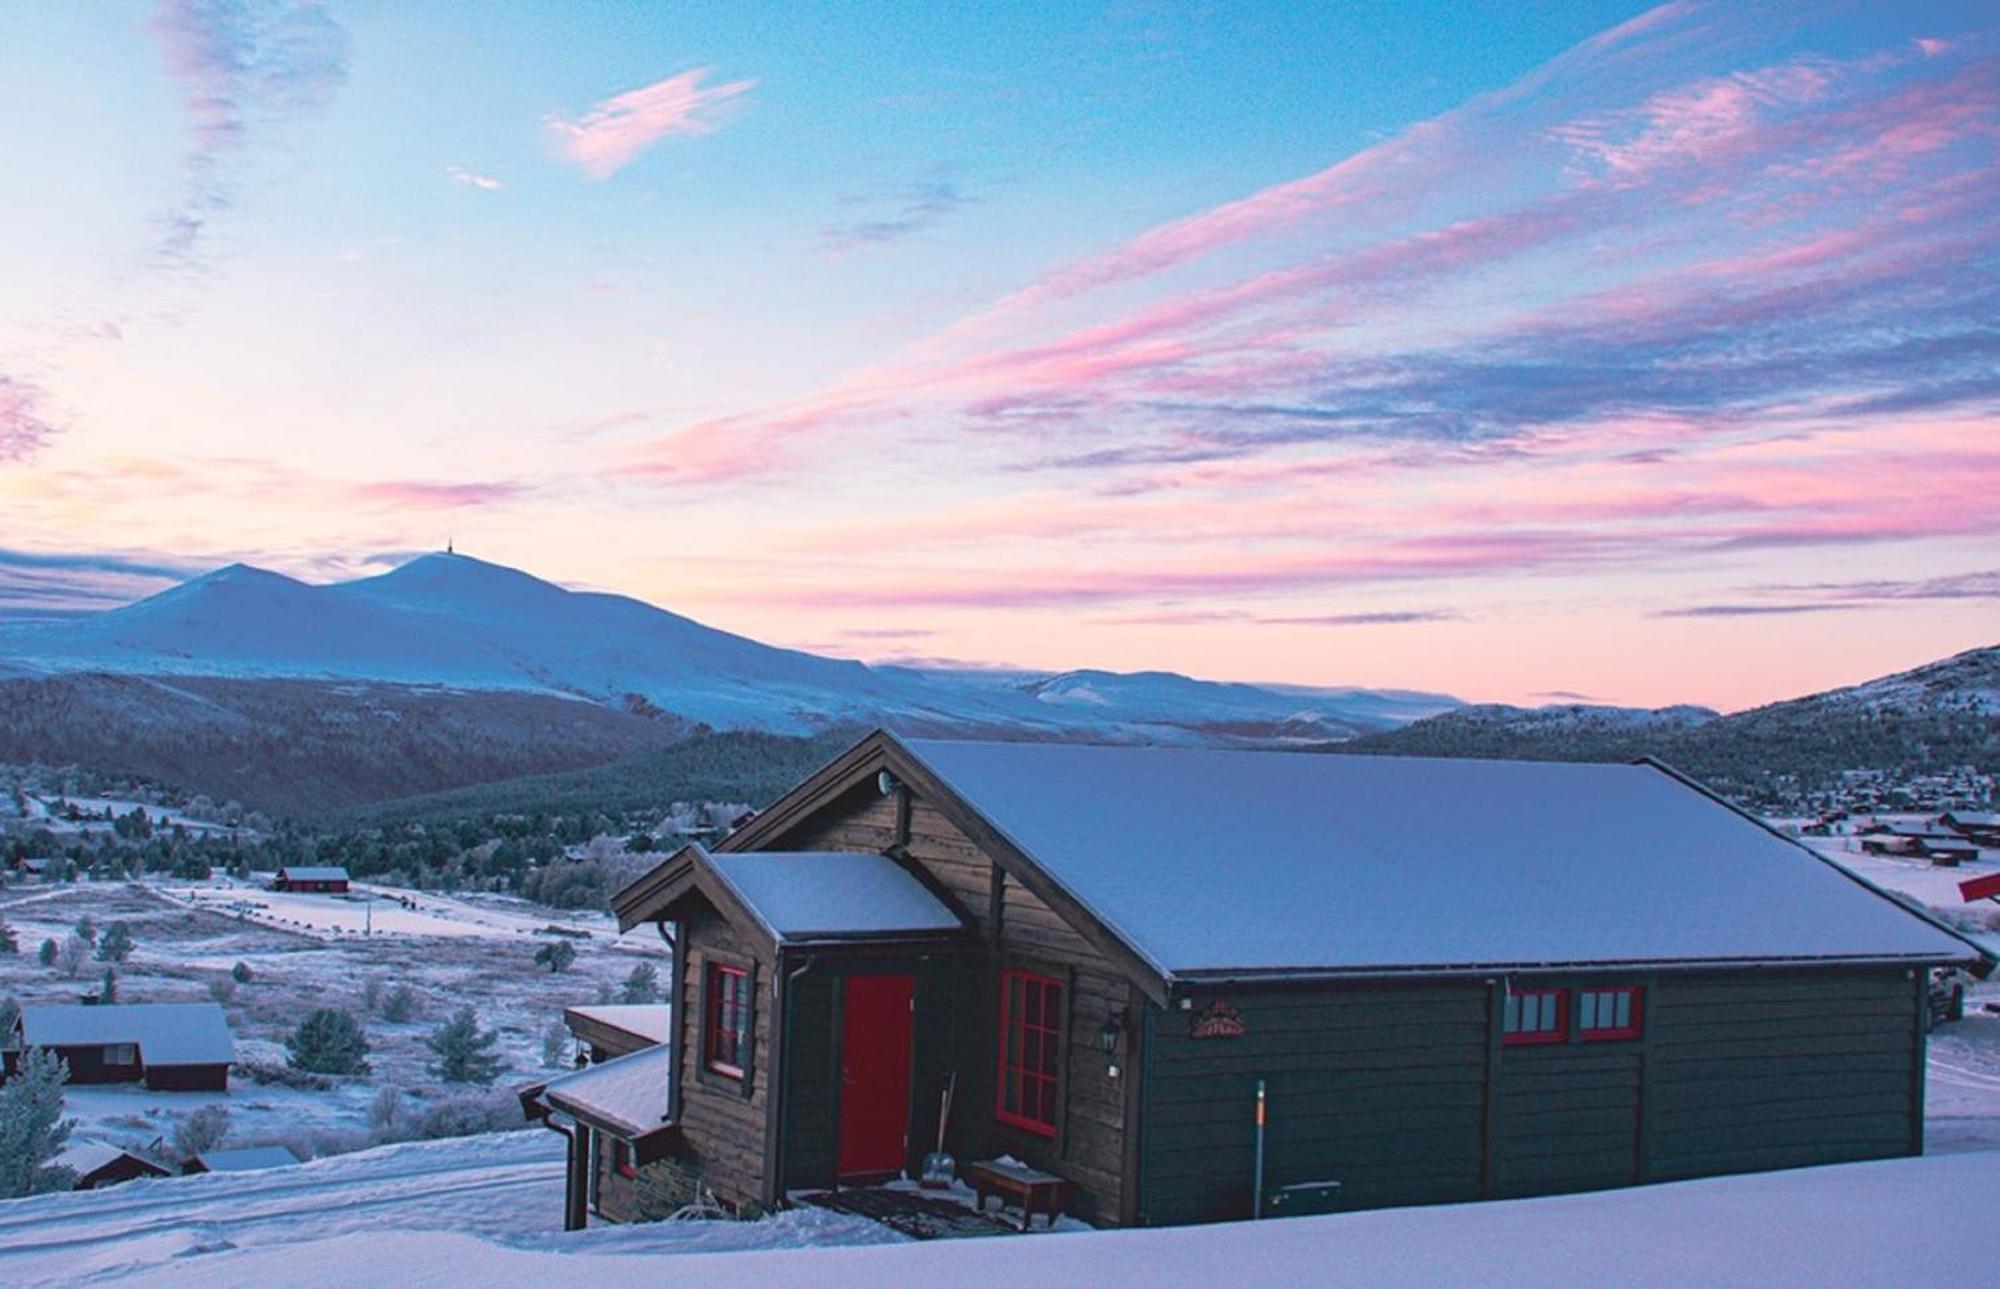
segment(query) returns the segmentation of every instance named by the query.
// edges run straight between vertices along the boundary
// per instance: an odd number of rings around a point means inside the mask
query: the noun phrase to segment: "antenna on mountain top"
[[[455,554],[454,541],[451,537],[448,537],[447,546],[447,554]]]

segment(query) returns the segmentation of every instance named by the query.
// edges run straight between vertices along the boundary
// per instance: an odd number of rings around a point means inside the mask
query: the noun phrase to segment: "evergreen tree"
[[[657,990],[658,974],[656,969],[650,962],[640,962],[633,969],[624,982],[619,995],[620,1003],[632,1005],[653,1003]]]
[[[112,922],[98,941],[95,956],[100,961],[118,963],[124,962],[134,950],[135,944],[127,923],[121,920]]]
[[[114,968],[107,965],[102,976],[98,1000],[100,1004],[110,1004],[117,1001],[116,977]]]
[[[88,914],[84,914],[78,919],[73,928],[75,935],[88,943],[94,944],[97,938],[97,932],[94,922]]]
[[[393,1023],[402,1023],[410,1020],[416,1015],[418,1000],[413,989],[406,984],[398,984],[389,992],[382,1005],[383,1018]]]
[[[62,1089],[68,1077],[68,1066],[53,1052],[33,1047],[23,1054],[15,1074],[0,1086],[0,1200],[70,1188],[76,1179],[73,1171],[50,1163],[63,1150],[76,1121],[61,1119]]]
[[[52,937],[44,940],[39,949],[37,954],[40,964],[45,967],[53,967],[56,963],[60,951],[56,942]]]
[[[326,1074],[365,1074],[370,1069],[366,1058],[369,1045],[359,1025],[349,1013],[331,1008],[321,1008],[312,1012],[286,1042],[289,1065],[297,1069]]]
[[[480,1031],[473,1008],[469,1004],[460,1007],[448,1022],[426,1037],[425,1042],[437,1059],[430,1067],[431,1072],[445,1082],[491,1084],[502,1069],[502,1060],[492,1049],[498,1038],[497,1030]]]
[[[239,960],[230,968],[230,977],[239,985],[248,983],[253,977],[252,970],[247,963]]]

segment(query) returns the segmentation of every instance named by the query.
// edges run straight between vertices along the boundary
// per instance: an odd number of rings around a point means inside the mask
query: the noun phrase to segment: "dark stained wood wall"
[[[1654,990],[1649,1015],[1647,1177],[1663,1179],[1901,1155],[1920,1151],[1924,1025],[1922,981],[1899,968],[1808,972],[1748,972],[1663,979]]]
[[[747,938],[738,936],[720,917],[704,912],[686,922],[687,968],[683,978],[672,982],[677,1024],[682,1036],[678,1071],[682,1162],[696,1170],[723,1201],[737,1206],[761,1203],[770,1058],[772,964],[766,951]],[[705,1071],[701,1040],[707,965],[719,955],[732,962],[756,962],[753,1065],[750,1072],[751,1095]]]
[[[782,1150],[786,1189],[832,1185],[837,1167],[837,1119],[839,1095],[837,977],[828,973],[808,973],[791,985],[788,1006],[792,1012],[785,1056],[789,1071],[784,1110]]]
[[[960,1071],[949,1144],[962,1162],[1007,1153],[1072,1180],[1074,1212],[1101,1223],[1118,1221],[1124,1181],[1124,1082],[1110,1077],[1097,1035],[1108,1014],[1127,1007],[1128,982],[1101,954],[1042,901],[1013,880],[998,885],[1000,917],[994,919],[995,867],[992,860],[932,804],[917,796],[910,802],[907,856],[932,877],[989,945],[985,960],[961,970],[972,996],[953,1018],[959,1042],[931,1034],[919,1016],[920,1058],[934,1050]],[[1068,1021],[1060,1128],[1054,1140],[998,1123],[994,1118],[999,969],[1012,965],[1053,974],[1067,982]],[[772,849],[886,852],[898,842],[898,803],[877,791],[871,777],[770,843]],[[915,1073],[914,1140],[932,1136],[939,1074],[921,1061]]]
[[[1164,1224],[1249,1216],[1254,1185],[1255,1091],[1259,1076],[1267,1083],[1266,1195],[1282,1185],[1331,1180],[1342,1182],[1346,1208],[1478,1197],[1481,1192],[1488,1004],[1482,982],[1409,985],[1352,985],[1196,995],[1190,1012],[1148,1006],[1140,1220]],[[1194,1039],[1190,1021],[1216,998],[1226,999],[1244,1018],[1247,1032],[1240,1038]]]

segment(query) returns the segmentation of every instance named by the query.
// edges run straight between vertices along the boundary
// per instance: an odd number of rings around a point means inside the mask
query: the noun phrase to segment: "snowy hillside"
[[[569,591],[524,573],[452,553],[422,556],[380,577],[316,586],[248,566],[232,565],[125,607],[86,617],[0,626],[0,665],[19,672],[352,680],[555,695],[622,709],[655,709],[714,728],[803,733],[833,725],[886,723],[914,733],[949,732],[1201,742],[1277,742],[1337,739],[1452,707],[1449,697],[1347,690],[1276,689],[1199,681],[1167,673],[981,674],[866,665],[758,643],[623,596]]]

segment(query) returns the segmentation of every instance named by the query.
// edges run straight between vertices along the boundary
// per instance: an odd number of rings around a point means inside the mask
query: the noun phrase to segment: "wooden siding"
[[[1665,1179],[1901,1155],[1920,1151],[1924,1024],[1921,984],[1899,968],[1833,972],[1754,972],[1661,979],[1650,993],[1648,1017],[1648,1128],[1646,1177]]]
[[[1496,1086],[1491,1193],[1508,1197],[1625,1185],[1637,1180],[1642,1056],[1636,1041],[1502,1046]]]
[[[886,852],[899,844],[978,931],[988,950],[958,966],[956,985],[940,977],[919,988],[918,1065],[913,1072],[913,1143],[934,1138],[937,1091],[944,1068],[957,1068],[959,1080],[949,1144],[961,1162],[1008,1153],[1072,1181],[1072,1210],[1096,1222],[1117,1221],[1124,1184],[1125,1093],[1123,1081],[1111,1078],[1096,1036],[1108,1015],[1128,1008],[1128,980],[1049,906],[1015,881],[1002,882],[995,919],[995,863],[932,803],[912,795],[906,840],[899,835],[897,798],[879,794],[872,776],[768,842],[771,849]],[[998,1123],[994,1118],[999,969],[1004,966],[1020,966],[1056,974],[1066,982],[1067,1040],[1059,1131],[1054,1140]],[[948,1009],[957,1040],[926,1023],[924,993],[960,999]]]
[[[677,1158],[700,1175],[723,1202],[738,1206],[761,1203],[769,1071],[772,962],[751,940],[741,937],[717,916],[704,912],[685,924],[687,968],[673,985],[676,1024],[681,1036],[678,1077],[680,1144]],[[740,1087],[705,1070],[701,1040],[708,964],[719,957],[732,964],[756,961],[750,1096],[743,1096]]]
[[[1346,1208],[1476,1198],[1481,1193],[1489,994],[1482,982],[1401,986],[1356,984],[1197,994],[1189,1011],[1147,1007],[1145,1091],[1141,1141],[1140,1221],[1159,1225],[1249,1216],[1254,1185],[1255,1093],[1259,1077],[1267,1083],[1266,1193],[1295,1182],[1340,1181]],[[1240,1038],[1193,1039],[1190,1021],[1217,998],[1231,1003],[1243,1016],[1247,1032]]]
[[[808,973],[791,985],[788,1004],[791,1014],[784,1058],[788,1067],[782,1147],[786,1189],[831,1185],[837,1168],[837,1119],[840,1084],[838,1064],[839,1014],[836,1004],[838,977],[825,973]]]

